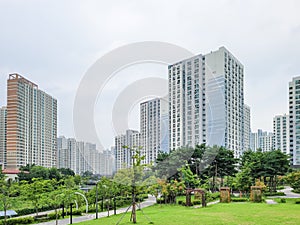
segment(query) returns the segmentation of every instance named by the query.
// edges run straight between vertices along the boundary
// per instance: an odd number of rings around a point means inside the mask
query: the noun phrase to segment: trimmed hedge
[[[34,208],[25,208],[23,209],[16,210],[17,214],[18,212],[18,216],[21,216],[31,214],[36,213],[36,209]],[[44,206],[40,208],[38,208],[38,212],[49,211],[47,210],[52,210],[54,209],[53,206]]]
[[[248,198],[231,198],[231,202],[247,202],[248,200]]]
[[[196,205],[201,205],[202,201],[200,200],[195,200],[191,202],[193,203],[191,204]]]
[[[285,198],[281,198],[280,201],[280,203],[286,203],[286,199]]]
[[[158,203],[156,204],[165,204],[165,199],[161,198],[157,198],[156,202]]]
[[[220,197],[220,192],[212,193],[207,192],[206,195],[206,202],[211,202],[219,199]]]
[[[285,193],[283,192],[266,192],[265,191],[264,196],[285,196]]]
[[[31,224],[35,222],[34,218],[30,216],[30,217],[17,218],[9,219],[6,221],[7,225],[18,225],[27,224]],[[0,220],[0,225],[4,225],[4,220],[2,220],[1,222]]]

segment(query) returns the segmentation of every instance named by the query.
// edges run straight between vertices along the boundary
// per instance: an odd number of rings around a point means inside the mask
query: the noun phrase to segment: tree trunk
[[[4,205],[4,225],[8,224],[7,223],[7,210],[5,205],[6,203]]]
[[[135,197],[136,199],[135,192],[135,186],[133,186],[132,189],[132,213],[131,215],[132,221],[135,225],[136,221],[137,223],[136,218],[136,201]]]
[[[57,208],[55,208],[56,220],[56,225],[58,225],[58,215]]]

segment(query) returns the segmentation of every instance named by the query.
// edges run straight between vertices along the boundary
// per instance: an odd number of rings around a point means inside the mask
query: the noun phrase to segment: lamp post
[[[72,224],[72,211],[73,203],[70,203],[70,224]]]
[[[96,219],[98,219],[98,182],[96,182]]]

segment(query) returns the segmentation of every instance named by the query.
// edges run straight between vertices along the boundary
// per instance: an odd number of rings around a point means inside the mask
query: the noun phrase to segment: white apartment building
[[[101,157],[103,157],[102,153],[96,149],[96,144],[85,142],[80,141],[76,141],[76,139],[72,138],[65,138],[64,136],[60,136],[57,140],[58,158],[57,162],[58,168],[69,168],[75,172],[75,174],[81,174],[87,171],[93,172],[91,173],[96,174],[101,174],[101,164],[103,161]]]
[[[190,146],[194,147],[196,144],[205,143],[206,141],[206,123],[204,122],[206,117],[205,96],[205,58],[201,55],[197,55],[197,56],[178,62],[168,67],[169,95],[169,142],[170,150],[173,150],[183,146]]]
[[[111,150],[104,150],[104,151],[99,154],[101,154],[100,161],[100,174],[103,176],[109,176],[113,175],[114,171],[115,164],[114,149],[114,148]]]
[[[250,148],[251,150],[256,152],[256,151],[260,150],[264,152],[270,151],[275,149],[275,143],[274,134],[270,132],[262,131],[261,129],[257,129],[259,130],[255,133],[251,133]]]
[[[270,133],[264,134],[264,135],[260,137],[260,148],[262,152],[266,152],[274,150],[274,136],[272,132],[268,132]]]
[[[284,153],[290,155],[289,144],[290,146],[289,139],[289,115],[285,115],[279,115],[274,117],[273,120],[273,125],[274,141],[274,145],[275,149],[279,149]]]
[[[123,168],[127,168],[132,166],[132,156],[134,153],[129,149],[135,148],[139,148],[141,145],[141,136],[139,132],[134,130],[126,130],[126,133],[115,137],[115,165],[116,171],[117,171]],[[127,146],[128,148],[124,147]]]
[[[141,135],[142,155],[145,155],[145,159],[144,163],[149,164],[154,163],[157,157],[159,151],[168,152],[168,143],[165,142],[168,140],[168,121],[166,121],[168,118],[168,103],[165,99],[156,98],[151,100],[144,102],[140,104],[140,129]]]
[[[251,114],[250,107],[248,105],[244,104],[244,151],[246,151],[250,149],[251,130]]]
[[[218,50],[205,55],[198,55],[191,58],[180,61],[168,67],[169,93],[169,126],[170,130],[169,143],[171,150],[184,146],[189,146],[193,147],[197,144],[205,143],[210,146],[215,145],[224,146],[229,149],[234,151],[235,157],[239,157],[244,148],[244,67],[226,48],[222,47]]]
[[[3,168],[7,167],[6,166],[6,113],[7,115],[6,106],[5,108],[4,106],[0,108],[0,162]]]
[[[289,84],[289,128],[290,126],[289,133],[289,144],[291,159],[291,164],[295,166],[299,166],[300,164],[300,76],[298,76],[293,78],[293,79]]]

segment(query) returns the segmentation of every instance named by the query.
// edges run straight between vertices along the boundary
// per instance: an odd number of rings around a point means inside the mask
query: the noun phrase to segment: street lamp
[[[96,182],[96,219],[98,219],[98,182]]]

